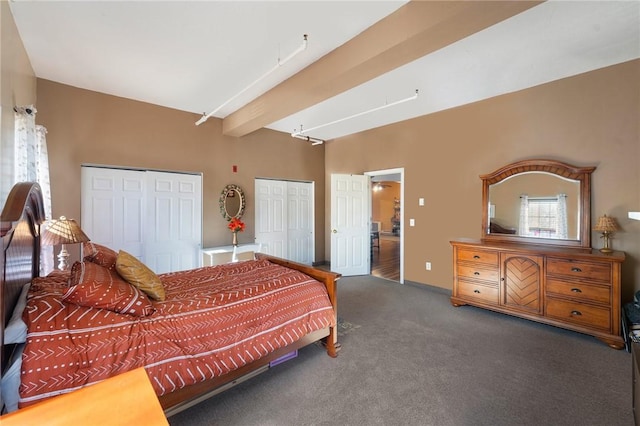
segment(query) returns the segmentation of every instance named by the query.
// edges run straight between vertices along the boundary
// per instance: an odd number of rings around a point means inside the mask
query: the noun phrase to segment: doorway
[[[402,283],[404,282],[403,260],[404,256],[404,195],[404,168],[398,168],[368,172],[364,174],[369,176],[371,180],[370,204],[371,208],[371,275]]]

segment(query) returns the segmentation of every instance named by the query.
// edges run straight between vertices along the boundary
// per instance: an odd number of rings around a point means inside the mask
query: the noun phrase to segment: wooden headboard
[[[40,261],[40,226],[45,220],[42,195],[40,187],[37,183],[23,182],[15,185],[8,196],[5,204],[0,215],[0,233],[3,249],[0,258],[0,264],[2,271],[0,278],[0,317],[3,331],[12,313],[23,286],[39,275]],[[4,331],[0,336],[1,371],[5,370],[7,354],[4,345]]]

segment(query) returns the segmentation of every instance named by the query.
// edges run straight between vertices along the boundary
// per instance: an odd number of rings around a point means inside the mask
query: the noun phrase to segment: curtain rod
[[[303,41],[299,47],[285,58],[286,59],[281,60],[278,58],[277,64],[259,78],[243,89],[237,94],[232,97],[215,109],[209,113],[204,115],[195,123],[197,126],[207,121],[207,120],[221,109],[258,83],[272,73],[292,59],[301,52],[307,49],[307,44],[308,35],[304,33],[303,37]]]
[[[35,108],[27,107],[18,107],[14,106],[13,109],[15,113],[18,113],[23,112],[29,115],[31,115],[35,112]]]

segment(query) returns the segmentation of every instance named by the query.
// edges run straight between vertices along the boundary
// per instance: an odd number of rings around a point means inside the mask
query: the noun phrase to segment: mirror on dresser
[[[505,166],[491,173],[479,176],[482,180],[482,233],[483,239],[488,241],[529,243],[590,249],[591,245],[590,221],[591,189],[591,175],[596,167],[579,167],[552,160],[537,159],[520,161]]]
[[[244,212],[246,201],[244,192],[238,185],[230,184],[225,186],[220,196],[219,200],[220,214],[228,221],[234,218],[240,219]]]

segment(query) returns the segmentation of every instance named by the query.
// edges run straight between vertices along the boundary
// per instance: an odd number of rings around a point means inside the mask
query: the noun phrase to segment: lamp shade
[[[42,245],[54,245],[80,243],[90,241],[88,237],[82,230],[75,220],[62,216],[57,220],[52,220],[48,222],[42,237]]]
[[[594,228],[595,231],[604,232],[609,232],[607,233],[615,232],[619,230],[619,228],[614,218],[610,217],[609,218],[606,214],[600,217],[599,217],[597,222]]]

